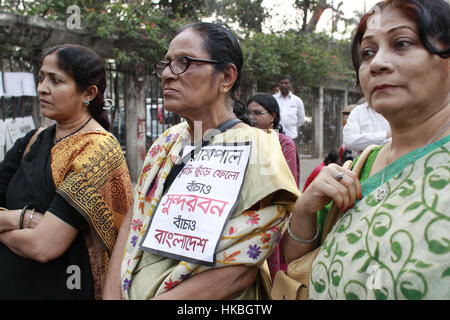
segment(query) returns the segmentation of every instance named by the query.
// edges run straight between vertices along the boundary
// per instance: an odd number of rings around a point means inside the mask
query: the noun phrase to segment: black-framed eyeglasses
[[[163,73],[168,65],[173,74],[181,74],[185,72],[189,67],[192,62],[202,62],[216,64],[220,64],[221,62],[215,60],[194,58],[187,56],[182,56],[174,59],[168,62],[164,61],[161,61],[155,64],[155,71],[157,76],[161,78]]]
[[[266,112],[257,110],[252,110],[254,111],[249,111],[250,115],[252,115],[259,116],[264,114],[268,114],[270,112]]]

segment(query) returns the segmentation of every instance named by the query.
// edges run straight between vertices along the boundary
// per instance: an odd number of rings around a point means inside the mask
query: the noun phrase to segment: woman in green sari
[[[387,0],[376,5],[373,10],[363,17],[354,38],[352,48],[353,60],[360,85],[369,104],[390,122],[393,142],[372,151],[362,171],[361,182],[349,171],[334,165],[327,166],[298,200],[288,227],[292,236],[286,236],[285,253],[289,262],[318,247],[314,234],[319,234],[316,211],[332,200],[345,212],[335,225],[324,242],[312,266],[309,295],[313,299],[450,299],[450,183],[450,66],[449,62],[450,44],[450,4],[444,0]]]

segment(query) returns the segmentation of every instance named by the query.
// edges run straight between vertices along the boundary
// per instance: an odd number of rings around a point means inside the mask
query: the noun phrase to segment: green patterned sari
[[[374,152],[368,160],[361,177],[363,192],[363,199],[337,222],[323,244],[312,268],[309,298],[317,299],[450,299],[450,135],[424,148],[418,149],[400,158],[375,175],[368,177],[369,173],[378,150]],[[385,187],[387,194],[380,202],[376,197],[380,185]],[[385,183],[382,183],[383,170]]]

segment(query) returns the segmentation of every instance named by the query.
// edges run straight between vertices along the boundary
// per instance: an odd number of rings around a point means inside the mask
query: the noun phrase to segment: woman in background
[[[280,115],[278,103],[272,95],[265,93],[257,93],[247,101],[247,107],[250,114],[253,126],[263,130],[275,129],[278,130],[278,136],[284,157],[298,186],[299,185],[300,169],[299,159],[297,149],[294,141],[283,133],[283,129],[280,123]]]
[[[266,131],[270,129],[278,129],[278,136],[282,151],[291,172],[298,187],[300,171],[299,166],[299,160],[296,146],[294,141],[286,135],[282,133],[282,127],[279,123],[280,119],[279,107],[277,101],[271,94],[263,93],[257,93],[247,101],[247,108],[251,118],[253,126]],[[272,281],[279,270],[287,271],[287,265],[281,254],[283,251],[281,241],[272,254],[267,260]]]

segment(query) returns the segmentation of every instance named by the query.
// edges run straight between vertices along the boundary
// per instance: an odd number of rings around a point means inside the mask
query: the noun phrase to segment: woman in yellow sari
[[[132,202],[131,183],[125,159],[118,141],[108,132],[109,126],[103,95],[106,88],[106,79],[104,66],[98,55],[88,48],[72,45],[55,46],[45,52],[41,60],[37,90],[43,115],[56,121],[55,125],[41,131],[34,130],[16,142],[0,165],[0,206],[8,208],[0,213],[0,299],[86,299],[101,298],[105,271],[123,218]]]
[[[450,33],[450,4],[444,0],[387,0],[381,2],[362,18],[353,41],[353,59],[361,87],[370,106],[385,117],[391,125],[392,141],[383,147],[377,147],[372,151],[363,168],[360,183],[354,174],[335,165],[325,167],[298,201],[288,228],[290,234],[286,239],[286,257],[290,262],[317,247],[317,211],[331,199],[345,212],[328,235],[312,266],[309,297],[315,299],[450,299],[450,196],[449,170],[450,158]]]
[[[212,299],[241,298],[254,299],[262,296],[262,284],[257,272],[277,244],[287,217],[299,193],[294,180],[285,161],[275,132],[266,133],[235,120],[232,98],[238,86],[243,62],[242,52],[237,40],[231,32],[219,25],[208,23],[196,23],[183,28],[171,42],[164,60],[156,65],[156,71],[162,80],[165,107],[187,120],[169,129],[153,144],[148,153],[136,189],[134,207],[127,217],[119,236],[108,273],[106,298],[145,299]],[[181,153],[185,145],[204,139],[215,129],[226,124],[229,130],[216,133],[210,144],[251,142],[251,152],[241,191],[236,205],[222,229],[214,252],[215,264],[211,266],[165,255],[145,251],[140,247],[148,229],[154,227],[152,218],[172,178],[176,181],[183,172],[178,175],[176,168],[183,163]],[[217,226],[211,223],[210,228],[217,230]],[[225,181],[222,188],[228,187]]]

